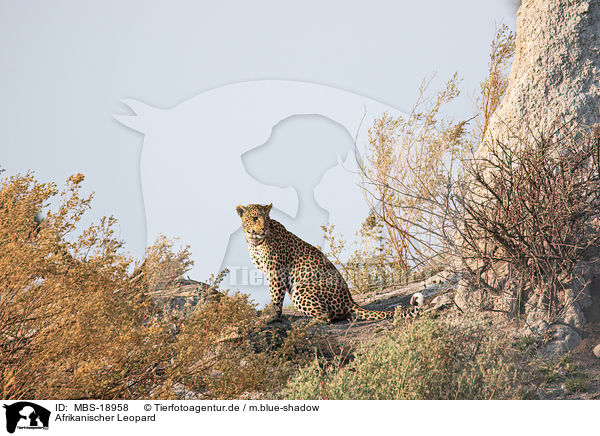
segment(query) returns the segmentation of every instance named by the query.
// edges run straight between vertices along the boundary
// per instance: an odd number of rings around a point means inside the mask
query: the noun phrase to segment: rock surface
[[[524,0],[517,14],[517,29],[514,60],[510,74],[508,88],[501,104],[492,116],[487,133],[487,139],[480,147],[479,154],[484,156],[491,139],[498,138],[515,142],[517,136],[527,136],[530,130],[547,132],[568,120],[567,127],[577,124],[592,125],[599,121],[600,85],[598,79],[600,72],[600,0]]]
[[[197,305],[217,294],[216,289],[210,287],[208,284],[190,279],[181,279],[170,289],[163,289],[155,291],[152,294],[156,302],[163,310],[170,311],[180,311],[191,310]]]
[[[574,349],[582,342],[582,339],[578,332],[569,326],[561,325],[552,325],[547,330],[552,336],[552,340],[540,350],[540,354],[547,357],[556,357]]]
[[[492,116],[484,139],[477,152],[478,157],[494,159],[489,151],[497,139],[515,150],[528,144],[527,138],[538,137],[542,132],[547,134],[562,126],[565,132],[577,127],[596,125],[600,120],[600,0],[524,0],[518,12],[515,54],[504,99]],[[560,303],[564,306],[558,324],[565,324],[569,327],[579,329],[588,321],[598,318],[589,308],[595,308],[600,300],[600,253],[594,253],[575,265],[571,282],[566,284],[567,290]],[[473,293],[463,285],[459,285],[456,301],[461,309],[483,305],[482,293]],[[559,329],[561,338],[550,347],[557,350],[565,347],[571,349],[576,340],[577,333],[567,333]],[[544,318],[544,314],[535,312],[537,305],[532,301],[528,306],[527,321],[531,326]],[[493,304],[495,309],[513,311],[515,302],[496,298]],[[507,283],[502,282],[508,274],[499,274],[498,288],[506,290]],[[500,295],[511,295],[511,292],[501,292]]]

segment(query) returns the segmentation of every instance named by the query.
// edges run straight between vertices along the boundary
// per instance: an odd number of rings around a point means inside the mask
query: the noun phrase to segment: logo
[[[6,410],[6,428],[9,433],[14,433],[16,429],[48,429],[51,412],[43,407],[31,402],[22,401],[7,405],[2,405]]]

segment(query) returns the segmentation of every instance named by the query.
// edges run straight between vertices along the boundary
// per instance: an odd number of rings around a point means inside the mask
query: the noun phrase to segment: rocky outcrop
[[[485,155],[489,145],[497,138],[517,143],[520,137],[527,137],[532,131],[547,133],[565,124],[567,128],[582,125],[592,126],[599,121],[600,91],[600,0],[527,0],[522,2],[517,15],[517,29],[514,59],[505,96],[502,102],[491,118],[486,137],[479,150],[479,155]]]
[[[527,0],[522,2],[517,17],[517,29],[514,60],[505,97],[492,117],[477,154],[480,158],[494,160],[492,149],[499,140],[514,150],[528,146],[533,136],[547,135],[559,129],[563,132],[582,132],[598,123],[600,119],[600,0]],[[574,348],[582,341],[578,331],[590,317],[590,307],[595,307],[600,299],[600,253],[589,252],[576,264],[565,290],[559,298],[562,308],[553,326],[547,323],[542,310],[536,308],[536,302],[527,305],[526,323],[533,332],[552,337],[546,352],[555,355]],[[461,282],[458,288],[456,303],[464,308],[482,301],[483,292],[478,295]],[[499,291],[494,308],[507,311],[506,302],[502,300],[502,287],[510,285],[510,273],[506,272],[495,279]],[[503,265],[495,265],[495,270],[500,270]]]
[[[168,312],[184,312],[193,310],[198,305],[219,294],[216,288],[212,287],[205,283],[193,280],[189,279],[178,279],[170,288],[155,290],[152,294],[154,300],[161,309]]]

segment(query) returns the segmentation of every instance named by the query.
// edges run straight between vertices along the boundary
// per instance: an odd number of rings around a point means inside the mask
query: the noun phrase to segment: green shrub
[[[513,348],[509,340],[494,335],[490,328],[481,325],[467,326],[455,326],[444,320],[420,319],[402,329],[398,329],[370,346],[361,349],[351,363],[337,370],[331,365],[316,360],[297,375],[280,395],[284,398],[299,399],[506,399],[528,398],[533,393],[530,382],[532,373],[526,364],[528,355]]]

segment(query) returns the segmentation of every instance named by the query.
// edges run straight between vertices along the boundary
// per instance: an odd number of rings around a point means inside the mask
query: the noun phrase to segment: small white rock
[[[593,348],[593,353],[596,357],[600,358],[600,343]]]
[[[418,292],[414,294],[413,294],[410,300],[410,305],[418,306],[420,307],[424,305],[424,296],[422,293]]]

